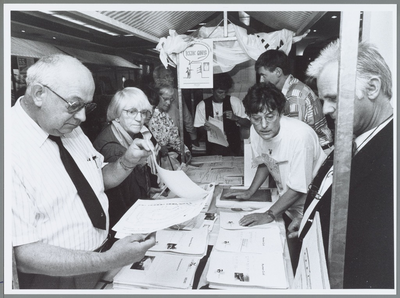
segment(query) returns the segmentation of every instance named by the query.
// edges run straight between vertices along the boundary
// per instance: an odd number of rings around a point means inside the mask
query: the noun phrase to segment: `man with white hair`
[[[350,289],[367,288],[394,289],[394,258],[393,155],[393,110],[390,100],[392,96],[392,81],[390,69],[378,51],[368,43],[360,43],[358,49],[356,81],[356,91],[354,101],[354,109],[353,132],[355,139],[355,154],[352,158],[347,219],[343,288]],[[288,230],[292,232],[288,237],[294,237],[299,233],[301,238],[307,237],[307,233],[314,221],[316,211],[320,214],[324,248],[326,257],[330,243],[330,216],[332,195],[333,151],[320,169],[309,188],[304,210],[304,218],[293,221]],[[324,101],[323,110],[324,114],[329,114],[333,119],[337,119],[338,81],[340,43],[338,39],[326,47],[315,61],[311,63],[307,71],[308,75],[316,79],[319,96]],[[343,88],[348,88],[345,84]]]
[[[18,100],[10,112],[12,138],[11,143],[12,239],[19,276],[20,288],[50,289],[93,288],[103,272],[139,261],[148,249],[155,244],[154,234],[147,239],[140,235],[132,235],[118,241],[106,252],[100,253],[107,238],[109,228],[108,209],[108,200],[103,191],[116,186],[128,176],[136,165],[145,162],[153,146],[142,139],[135,140],[123,155],[115,162],[104,165],[102,155],[96,151],[79,126],[86,118],[86,113],[95,107],[92,101],[95,85],[90,71],[75,58],[64,55],[53,55],[41,59],[28,69],[26,94]]]

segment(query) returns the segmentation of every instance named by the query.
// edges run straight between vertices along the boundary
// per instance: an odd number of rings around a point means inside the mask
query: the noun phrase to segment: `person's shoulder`
[[[94,147],[97,149],[101,147],[106,143],[112,140],[114,136],[111,129],[111,125],[110,124],[103,128],[103,129],[96,138],[93,143]]]
[[[289,117],[285,116],[282,116],[281,121],[281,126],[290,131],[290,132],[294,132],[296,133],[292,133],[294,138],[295,137],[301,137],[309,133],[314,130],[306,123],[296,118]]]

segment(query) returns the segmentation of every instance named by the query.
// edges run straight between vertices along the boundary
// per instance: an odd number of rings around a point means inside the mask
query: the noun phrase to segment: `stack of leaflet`
[[[239,220],[249,212],[220,212],[220,221],[221,225],[217,241],[210,256],[208,273],[206,277],[210,288],[223,289],[286,289],[288,286],[283,255],[283,245],[279,228],[275,222],[263,225],[259,225],[254,227],[243,227],[239,225]]]
[[[148,289],[190,289],[192,288],[194,276],[200,260],[200,258],[179,254],[174,255],[170,254],[164,254],[149,252],[148,251],[142,260],[131,265],[126,266],[121,269],[114,278],[113,285],[113,289],[135,289],[139,288]]]

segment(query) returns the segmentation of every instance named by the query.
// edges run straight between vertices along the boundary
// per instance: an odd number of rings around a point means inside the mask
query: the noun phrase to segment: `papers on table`
[[[156,239],[156,244],[148,251],[155,252],[162,252],[176,254],[182,254],[195,256],[202,257],[206,254],[207,250],[208,242],[208,230],[205,228],[201,228],[199,229],[194,229],[190,231],[174,230],[168,229],[162,230],[157,232]]]
[[[191,219],[197,216],[203,208],[206,200],[202,199],[198,200],[192,200],[181,198],[176,199],[154,200],[138,200],[123,216],[112,229],[117,232],[116,237],[120,238],[127,235],[141,233],[145,234],[164,229]]]
[[[248,229],[251,227],[241,226],[239,223],[240,219],[244,216],[251,213],[262,213],[268,210],[269,207],[266,208],[258,209],[250,212],[246,211],[235,212],[225,211],[221,211],[220,214],[220,227],[226,229],[231,230],[231,229],[235,230],[242,229]],[[251,228],[267,228],[273,225],[277,225],[275,221],[272,222],[267,224],[259,225]]]
[[[217,250],[213,250],[210,257],[210,263],[207,278],[210,288],[228,289],[233,288],[268,288],[281,289],[288,288],[282,253],[272,251],[265,254],[261,254],[222,252]]]
[[[275,225],[270,226],[270,227],[262,229],[253,228],[244,230],[232,230],[220,229],[219,233],[214,249],[221,251],[233,252],[254,253],[260,254],[273,251],[283,253],[283,246],[279,228]]]
[[[208,183],[213,182],[220,185],[243,185],[243,157],[235,157],[221,156],[218,155],[214,156],[206,156],[196,157],[192,158],[191,163],[192,166],[188,166],[185,171],[187,176],[192,180],[197,183]]]
[[[114,278],[113,285],[114,289],[150,288],[165,289],[191,289],[192,287],[194,276],[200,260],[200,258],[181,255],[160,254],[147,252],[145,257],[140,261],[131,265],[126,266],[121,269]]]
[[[233,191],[238,192],[245,192],[245,189],[233,189],[235,190],[227,189],[223,189],[222,193],[216,198],[216,207],[223,208],[256,208],[271,207],[273,203],[272,204],[271,189],[258,189],[249,200],[241,200],[234,198],[223,198],[224,195],[228,193]]]

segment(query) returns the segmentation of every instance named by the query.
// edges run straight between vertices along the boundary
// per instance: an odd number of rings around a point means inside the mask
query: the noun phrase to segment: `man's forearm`
[[[289,188],[274,204],[270,209],[272,211],[274,215],[278,215],[284,212],[298,200],[306,196],[306,194],[295,191]]]
[[[104,255],[100,253],[92,252],[70,250],[37,242],[16,247],[15,248],[15,252],[18,268],[21,272],[37,274],[43,274],[55,276],[68,276],[107,271],[107,270],[111,269]]]

